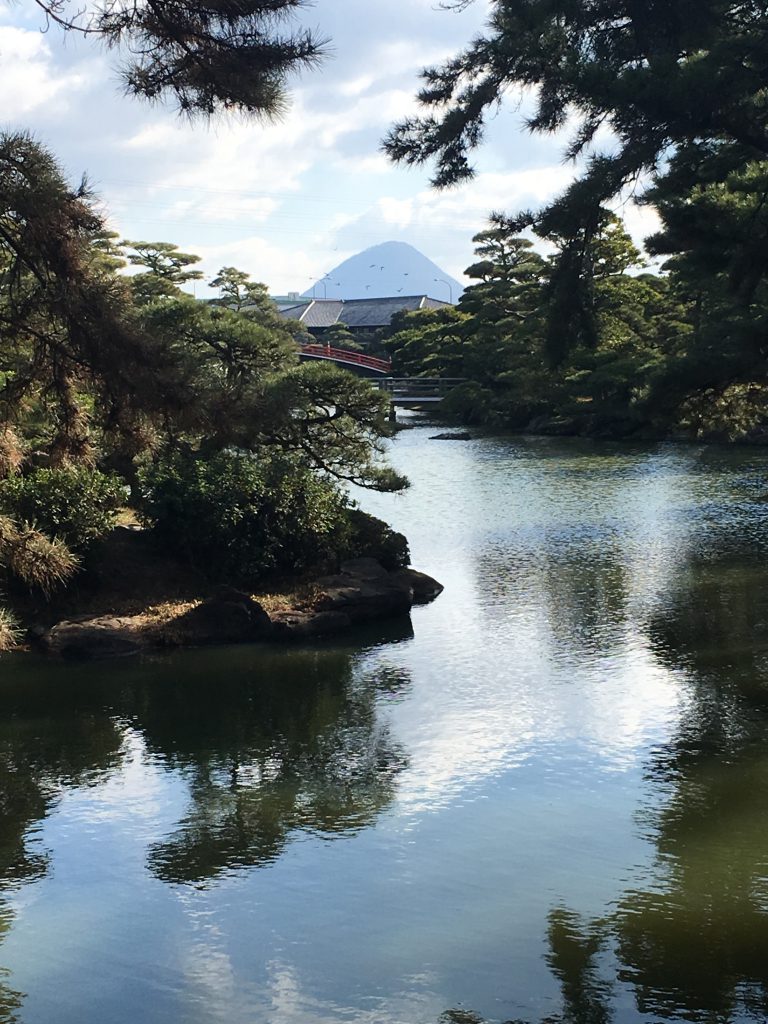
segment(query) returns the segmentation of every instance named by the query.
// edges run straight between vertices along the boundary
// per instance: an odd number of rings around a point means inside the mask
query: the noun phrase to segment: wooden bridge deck
[[[392,405],[404,407],[438,403],[444,399],[448,393],[460,384],[465,382],[463,378],[395,378],[389,377],[375,381],[378,389],[385,391],[391,396]]]

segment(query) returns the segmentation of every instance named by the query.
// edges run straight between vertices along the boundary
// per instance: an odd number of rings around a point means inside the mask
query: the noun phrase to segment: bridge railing
[[[301,346],[302,353],[313,357],[354,364],[383,373],[391,372],[391,360],[370,356],[363,353],[342,349],[327,345],[319,344],[305,344]]]
[[[376,381],[376,387],[393,395],[406,396],[411,398],[444,396],[455,387],[465,382],[466,378],[398,378],[389,377]]]

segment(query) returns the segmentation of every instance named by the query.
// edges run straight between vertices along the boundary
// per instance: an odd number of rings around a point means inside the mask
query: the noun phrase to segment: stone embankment
[[[341,632],[361,622],[407,615],[414,604],[428,603],[443,591],[442,585],[429,576],[409,568],[389,572],[373,559],[359,558],[342,564],[339,574],[318,578],[312,588],[312,599],[299,607],[268,613],[260,603],[247,593],[230,587],[222,587],[204,601],[159,625],[140,615],[85,617],[62,621],[50,628],[37,630],[34,642],[47,653],[67,658],[86,659],[122,657],[167,647],[205,646],[262,642],[294,642]]]

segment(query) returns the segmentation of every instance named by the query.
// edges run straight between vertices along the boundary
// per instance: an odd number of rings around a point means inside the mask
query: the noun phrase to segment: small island
[[[383,442],[390,435],[388,398],[366,380],[330,363],[300,362],[301,344],[310,337],[301,322],[281,318],[265,287],[234,267],[224,267],[211,283],[219,297],[201,302],[182,288],[200,277],[199,258],[170,243],[122,240],[108,229],[86,185],[71,188],[52,155],[25,133],[0,134],[0,173],[9,214],[0,246],[4,356],[0,372],[4,416],[0,430],[0,651],[36,643],[50,652],[75,656],[129,654],[150,647],[318,636],[366,619],[408,612],[414,601],[434,597],[441,585],[410,570],[407,540],[357,508],[348,487],[398,491],[408,484],[386,464]]]

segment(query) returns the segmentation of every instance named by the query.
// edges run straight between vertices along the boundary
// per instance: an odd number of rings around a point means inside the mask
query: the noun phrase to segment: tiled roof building
[[[321,330],[332,326],[337,323],[344,323],[350,330],[373,329],[389,326],[394,315],[399,312],[443,308],[451,304],[423,295],[418,296],[398,296],[381,298],[341,300],[321,299],[308,299],[296,305],[280,309],[280,315],[286,318],[299,320],[310,330]]]

